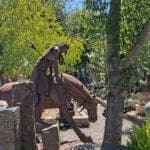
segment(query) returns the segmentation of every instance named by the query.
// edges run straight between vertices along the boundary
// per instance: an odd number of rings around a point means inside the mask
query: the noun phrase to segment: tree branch
[[[138,39],[132,48],[129,52],[127,56],[128,57],[125,57],[123,64],[127,67],[135,60],[139,52],[142,48],[146,40],[148,40],[150,37],[150,22],[146,22],[148,23],[145,23]]]

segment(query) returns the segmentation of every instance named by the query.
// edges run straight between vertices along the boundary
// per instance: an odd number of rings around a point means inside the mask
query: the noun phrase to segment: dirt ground
[[[104,109],[99,103],[98,108],[98,118],[97,122],[93,123],[90,123],[90,124],[89,128],[81,128],[81,129],[85,134],[90,136],[92,137],[94,142],[98,144],[101,143],[102,143],[104,133],[105,123],[105,117],[102,116],[102,114],[104,110]],[[79,139],[75,133],[72,129],[66,129],[68,130],[60,131],[60,137],[61,143],[60,150],[64,150],[69,147],[75,145],[83,143],[79,140]],[[129,121],[124,119],[123,122],[122,140],[122,144],[125,145],[127,142],[128,138],[128,134],[131,130],[133,123]]]

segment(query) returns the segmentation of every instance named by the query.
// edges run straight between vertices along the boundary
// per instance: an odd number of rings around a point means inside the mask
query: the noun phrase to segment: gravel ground
[[[65,149],[66,150],[101,150],[101,145],[100,144],[86,143],[85,144],[73,146],[70,147]],[[121,146],[116,146],[118,147],[113,147],[113,150],[130,150],[126,148],[127,147]],[[112,145],[107,145],[107,147],[104,147],[108,150],[111,148],[112,150]]]
[[[93,139],[95,143],[102,143],[104,132],[105,123],[105,119],[102,115],[102,114],[104,110],[104,109],[99,103],[98,108],[98,118],[97,122],[94,123],[90,123],[90,124],[89,128],[81,128],[82,131],[87,135],[91,136]],[[62,144],[61,148],[59,149],[62,150],[63,150],[67,148],[69,146],[82,144],[81,143],[79,140],[79,139],[75,133],[72,129],[67,129],[69,130],[60,131],[60,138],[62,143],[69,143],[67,144]],[[127,120],[124,119],[123,122],[123,126],[122,139],[122,143],[124,146],[127,142],[128,138],[128,134],[130,131],[133,124]]]

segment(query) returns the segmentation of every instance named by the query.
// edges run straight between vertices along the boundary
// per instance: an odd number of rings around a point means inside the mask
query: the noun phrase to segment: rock
[[[136,104],[135,107],[138,115],[140,115],[144,116],[145,115],[144,112],[144,105]]]
[[[20,132],[20,112],[19,107],[10,107],[12,108],[7,108],[3,110],[0,110],[0,150],[21,150]]]
[[[56,124],[59,117],[60,117],[59,112],[59,108],[50,108],[48,109],[44,109],[44,110],[41,117],[42,121],[47,123],[51,125],[54,124]]]
[[[8,103],[4,100],[0,100],[0,109],[6,109],[8,107]]]
[[[60,139],[59,135],[59,131],[58,124],[54,124],[56,125],[53,125],[49,127],[42,130],[42,136],[43,146],[45,150],[59,150]]]
[[[32,82],[28,81],[23,81],[13,86],[12,93],[12,100],[14,105],[18,105],[20,106],[20,110],[21,130],[21,140],[22,144],[21,145],[23,150],[34,150],[36,148],[35,137],[35,121],[34,112],[33,95],[33,89]]]
[[[144,110],[146,118],[148,119],[149,118],[150,120],[150,102],[146,103],[146,105],[144,106]]]
[[[136,101],[132,99],[127,99],[125,102],[124,107],[127,108],[129,107],[133,110],[135,110]]]

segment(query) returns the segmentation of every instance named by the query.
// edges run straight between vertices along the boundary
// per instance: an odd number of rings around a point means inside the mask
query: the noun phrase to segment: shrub
[[[145,121],[147,122],[141,127],[135,126],[133,128],[133,132],[129,135],[129,139],[130,139],[127,144],[130,149],[135,150],[150,150],[150,119],[149,121]]]

